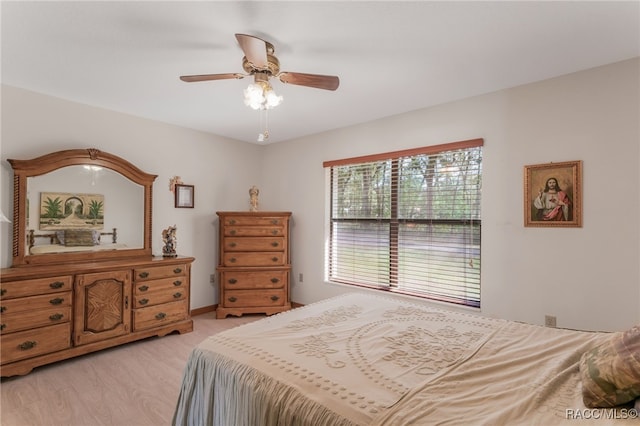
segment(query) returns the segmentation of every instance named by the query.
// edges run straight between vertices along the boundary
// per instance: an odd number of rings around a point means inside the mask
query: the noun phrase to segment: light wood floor
[[[37,368],[28,375],[3,379],[0,385],[1,396],[0,421],[1,426],[39,426],[43,425],[84,426],[113,425],[118,426],[158,426],[170,424],[178,395],[184,366],[193,347],[212,334],[265,317],[261,315],[249,315],[238,318],[230,316],[223,320],[215,320],[215,312],[194,317],[194,331],[183,335],[173,334],[159,338],[155,337]]]

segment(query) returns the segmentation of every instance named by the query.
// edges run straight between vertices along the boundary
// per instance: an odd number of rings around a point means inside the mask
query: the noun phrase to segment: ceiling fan
[[[229,79],[241,79],[248,76],[254,76],[255,82],[257,84],[270,86],[268,82],[271,77],[277,77],[281,82],[333,91],[339,87],[339,78],[335,76],[322,75],[284,71],[280,71],[279,61],[275,55],[275,50],[273,44],[254,36],[243,34],[234,34],[245,55],[242,62],[242,66],[246,74],[238,73],[230,73],[180,76],[181,80],[187,82],[196,82]]]

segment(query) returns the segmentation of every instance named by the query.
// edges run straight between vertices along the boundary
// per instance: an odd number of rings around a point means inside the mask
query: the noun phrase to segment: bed
[[[106,251],[127,248],[126,244],[117,243],[117,229],[113,228],[111,232],[101,232],[96,230],[76,229],[66,229],[48,233],[36,234],[34,230],[29,230],[27,237],[28,250],[31,255],[40,254],[61,253],[95,251]],[[45,244],[40,241],[45,239]],[[110,239],[103,237],[110,236]]]
[[[613,408],[587,408],[583,392],[585,354],[602,357],[608,344],[624,338],[628,349],[635,353],[634,372],[640,375],[640,325],[624,333],[584,332],[531,325],[431,307],[407,300],[369,294],[352,293],[318,302],[234,328],[210,337],[194,348],[187,362],[173,419],[173,425],[311,425],[386,425],[431,424],[538,425],[575,424],[576,419],[597,419],[599,424],[634,424],[637,420],[633,399]],[[632,391],[640,393],[640,376],[624,376],[632,382]],[[621,362],[632,361],[627,353]]]

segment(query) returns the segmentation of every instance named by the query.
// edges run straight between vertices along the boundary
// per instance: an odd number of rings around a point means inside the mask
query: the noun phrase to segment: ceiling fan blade
[[[266,69],[268,64],[267,55],[267,46],[268,42],[256,37],[244,34],[235,34],[237,40],[247,59],[255,68]]]
[[[196,75],[180,76],[180,80],[187,82],[196,82],[216,80],[231,79],[241,79],[245,77],[245,74],[235,73],[226,73],[224,74],[216,74]]]
[[[331,90],[333,91],[337,89],[339,85],[339,78],[336,76],[332,76],[311,74],[291,72],[283,72],[277,75],[281,82],[291,84],[305,86],[327,90]]]

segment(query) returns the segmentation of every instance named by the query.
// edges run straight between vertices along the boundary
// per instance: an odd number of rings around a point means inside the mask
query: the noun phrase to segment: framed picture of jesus
[[[582,161],[563,162],[524,166],[524,227],[582,227]]]

